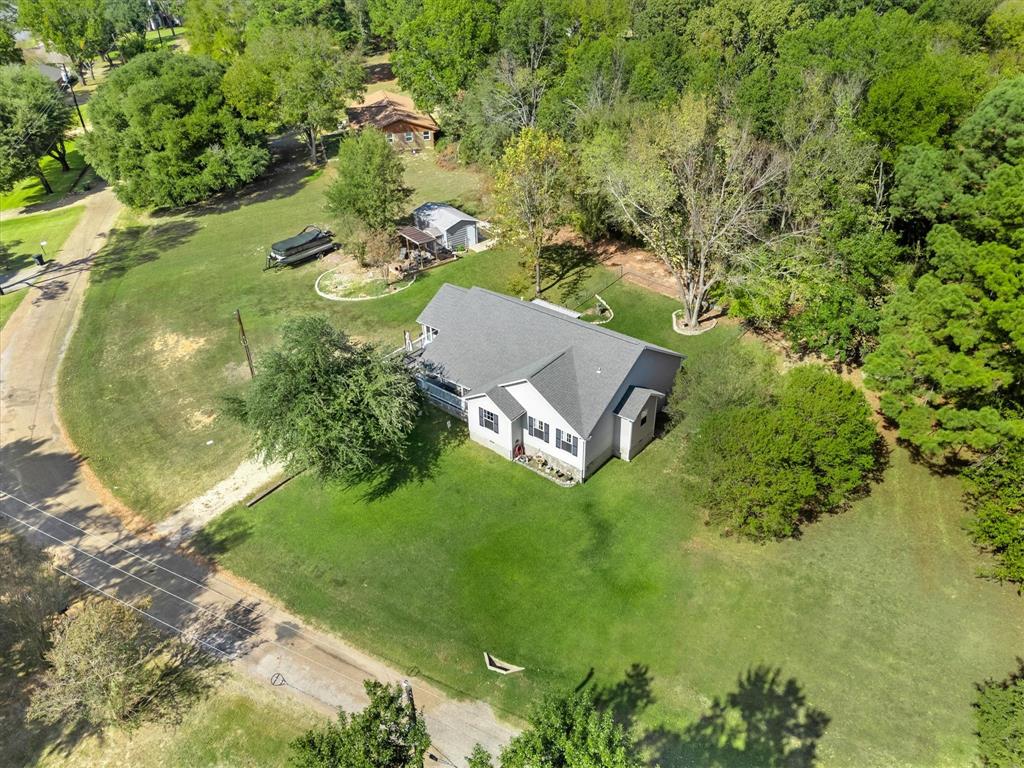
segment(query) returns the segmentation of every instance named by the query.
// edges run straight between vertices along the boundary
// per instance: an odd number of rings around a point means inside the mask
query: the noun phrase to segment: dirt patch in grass
[[[187,416],[187,422],[190,429],[194,431],[198,431],[212,424],[216,418],[216,414],[206,409],[191,411]]]
[[[163,367],[168,367],[173,364],[179,363],[189,359],[200,349],[205,345],[207,340],[203,337],[192,337],[174,332],[164,332],[155,338],[152,344],[152,350],[156,353],[159,364]]]

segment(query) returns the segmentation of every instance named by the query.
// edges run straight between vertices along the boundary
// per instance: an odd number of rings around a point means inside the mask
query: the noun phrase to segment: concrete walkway
[[[53,269],[57,281],[49,289],[33,288],[0,334],[0,523],[40,544],[52,547],[71,576],[125,601],[147,595],[153,600],[148,611],[156,623],[181,632],[281,694],[294,696],[330,715],[338,706],[351,710],[365,705],[362,683],[367,677],[390,682],[410,678],[418,706],[423,707],[438,757],[461,767],[476,741],[496,752],[516,731],[498,720],[490,707],[480,702],[454,700],[429,683],[403,673],[332,636],[313,629],[235,580],[182,553],[165,539],[144,537],[128,530],[119,518],[105,509],[94,490],[83,480],[83,458],[72,451],[64,440],[56,414],[55,396],[59,364],[80,310],[92,255],[101,247],[120,209],[109,189],[88,199],[87,210],[65,245],[61,264]]]

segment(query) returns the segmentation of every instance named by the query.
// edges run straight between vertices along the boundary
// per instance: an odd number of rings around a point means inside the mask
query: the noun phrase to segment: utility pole
[[[250,348],[247,337],[241,317],[240,310],[236,309],[235,316],[238,322],[240,337],[240,341],[244,349],[250,373],[252,378],[255,378],[255,371]]]
[[[68,71],[63,61],[60,62],[65,76],[65,80],[68,84],[79,119],[83,129],[83,132],[88,133],[81,111]]]

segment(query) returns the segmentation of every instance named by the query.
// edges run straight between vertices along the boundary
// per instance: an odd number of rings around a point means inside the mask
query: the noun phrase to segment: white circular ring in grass
[[[684,310],[680,309],[672,312],[672,326],[674,331],[680,335],[691,336],[700,335],[715,328],[717,324],[717,318],[711,320],[707,326],[700,326],[696,329],[691,329],[685,323],[681,325],[676,321]]]
[[[410,280],[400,287],[393,291],[387,292],[377,296],[344,297],[331,294],[321,290],[320,283],[323,278],[336,271],[340,267],[334,267],[319,275],[315,282],[314,287],[317,294],[324,299],[332,301],[349,302],[355,302],[373,300],[386,298],[404,290],[412,285],[416,279],[416,275]]]

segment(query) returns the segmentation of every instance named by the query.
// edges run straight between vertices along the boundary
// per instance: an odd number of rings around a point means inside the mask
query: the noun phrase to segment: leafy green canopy
[[[193,53],[205,55],[226,64],[230,63],[267,29],[284,30],[292,28],[316,27],[330,34],[338,44],[349,46],[357,35],[353,29],[353,20],[348,8],[350,4],[336,0],[186,0],[185,9],[186,35]]]
[[[834,374],[818,366],[800,366],[783,376],[779,390],[768,404],[727,407],[705,418],[685,458],[697,479],[697,492],[711,522],[724,526],[727,532],[761,540],[794,536],[801,522],[840,507],[865,484],[876,463],[875,449],[878,439],[867,402],[858,390]]]
[[[968,530],[974,542],[981,548],[994,556],[996,564],[983,570],[982,574],[1000,581],[1009,581],[1024,586],[1024,441],[1013,441],[968,469],[965,474],[965,493],[968,505],[975,515],[968,525]]]
[[[556,232],[556,226],[567,209],[573,166],[562,138],[550,136],[536,128],[526,128],[508,145],[502,157],[495,180],[496,207],[504,238],[520,250],[533,275],[535,295],[541,294],[542,248],[551,242]]]
[[[388,143],[382,132],[373,128],[367,128],[341,142],[338,149],[338,177],[326,191],[327,205],[330,211],[341,216],[354,216],[369,229],[380,230],[390,226],[402,213],[411,192],[404,184],[404,166],[401,159]]]
[[[419,105],[426,108],[453,104],[459,92],[466,88],[477,73],[485,67],[490,56],[495,51],[498,17],[497,8],[491,0],[424,0],[423,8],[395,31],[396,49],[393,56],[394,70],[403,87],[410,91]]]
[[[62,143],[71,119],[71,110],[53,84],[34,68],[13,64],[0,68],[0,191],[9,191],[15,183],[32,174],[42,175],[38,162],[38,158]]]
[[[611,712],[597,710],[589,689],[567,695],[549,695],[544,697],[533,710],[529,718],[530,727],[510,742],[501,752],[500,761],[501,768],[637,768],[642,765],[636,754],[636,746],[621,726],[615,722]],[[489,760],[479,750],[474,753],[475,768],[490,765]]]
[[[293,470],[311,469],[324,481],[356,482],[371,477],[402,456],[418,410],[417,389],[400,357],[385,358],[373,347],[353,342],[343,333],[334,329],[324,316],[302,316],[285,322],[281,344],[257,359],[256,376],[243,396],[226,398],[227,412],[250,427],[254,452],[270,460],[285,460]]]
[[[351,715],[339,709],[337,722],[309,730],[292,743],[293,764],[299,768],[408,768],[422,768],[430,741],[421,712],[417,714],[404,698],[399,684],[389,685],[369,680],[364,682],[364,688],[370,700],[366,708]]]
[[[110,74],[89,102],[93,129],[82,139],[86,158],[102,177],[113,183],[119,199],[135,207],[183,206],[203,200],[216,192],[233,189],[254,180],[268,165],[269,156],[260,134],[251,129],[225,101],[221,88],[223,69],[211,60],[163,50],[141,55]]]
[[[224,76],[223,89],[228,101],[246,117],[254,120],[265,132],[277,132],[287,128],[296,128],[301,131],[313,160],[317,159],[318,143],[322,132],[336,128],[345,103],[362,94],[364,77],[362,65],[355,55],[342,49],[333,33],[317,27],[267,27],[247,45],[245,52],[235,60]]]
[[[1024,227],[1024,80],[1023,76],[1002,82],[987,95],[956,136],[957,149],[938,156],[929,150],[918,150],[902,168],[895,197],[904,212],[933,225],[927,237],[929,268],[912,287],[898,291],[889,302],[882,323],[879,347],[865,362],[869,385],[882,392],[882,412],[899,424],[901,436],[932,457],[965,448],[987,452],[1007,439],[1024,439]],[[927,183],[934,192],[914,203],[914,190]],[[933,186],[928,179],[942,179]]]
[[[976,730],[978,737],[978,755],[983,768],[1017,768],[1024,764],[1024,661],[1020,668],[1006,680],[1001,682],[990,680],[979,686],[974,706]]]

